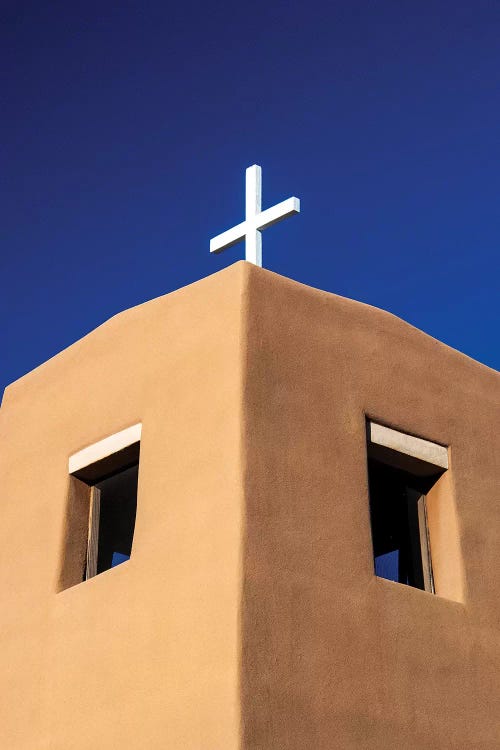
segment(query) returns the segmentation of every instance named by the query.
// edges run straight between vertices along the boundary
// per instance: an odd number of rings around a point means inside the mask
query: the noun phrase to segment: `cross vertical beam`
[[[246,260],[258,266],[262,267],[262,230],[289,216],[300,212],[300,202],[298,198],[292,197],[262,212],[262,171],[260,166],[254,165],[246,169],[245,221],[210,240],[210,252],[219,253],[245,238],[245,256]]]
[[[246,169],[246,207],[245,218],[246,222],[245,253],[246,260],[253,263],[262,268],[262,235],[257,226],[257,217],[261,213],[262,193],[262,168],[256,164]]]

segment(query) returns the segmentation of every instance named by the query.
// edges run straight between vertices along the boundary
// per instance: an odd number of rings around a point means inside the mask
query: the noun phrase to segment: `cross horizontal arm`
[[[283,219],[300,212],[300,200],[294,196],[285,200],[276,205],[269,208],[257,215],[256,220],[256,227],[259,231],[265,229],[273,225]]]
[[[210,252],[217,253],[232,246],[245,238],[246,228],[246,222],[243,222],[238,225],[222,233],[210,240]]]

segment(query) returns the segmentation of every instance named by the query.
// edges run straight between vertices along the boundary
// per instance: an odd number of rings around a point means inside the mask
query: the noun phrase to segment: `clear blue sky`
[[[207,252],[210,238],[244,219],[244,168],[253,163],[262,164],[264,208],[291,195],[301,197],[302,213],[264,232],[264,266],[308,284],[390,310],[423,330],[492,367],[500,366],[499,303],[500,231],[500,3],[478,0],[299,2],[142,2],[3,0],[1,11],[1,112],[0,389],[121,310],[204,277],[243,257],[243,244],[214,257]]]

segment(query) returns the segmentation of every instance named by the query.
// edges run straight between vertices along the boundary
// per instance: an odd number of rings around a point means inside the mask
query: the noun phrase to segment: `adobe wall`
[[[389,313],[309,288],[253,267],[250,271],[246,384],[246,506],[242,627],[242,713],[245,750],[443,750],[497,750],[500,746],[500,524],[499,468],[500,380],[498,374],[422,333]],[[453,595],[458,602],[375,577],[373,571],[367,479],[365,417],[450,447],[450,493],[431,520],[450,546],[451,567],[446,550],[434,561],[439,574],[437,588]]]
[[[239,747],[239,641],[240,561],[243,492],[241,462],[243,269],[241,264],[198,283],[117,316],[7,389],[0,413],[0,749],[7,750],[102,750],[110,748],[161,750],[165,748],[235,750]],[[142,421],[137,519],[131,560],[75,587],[59,591],[69,486],[68,457],[85,446]]]
[[[498,375],[387,313],[307,287],[241,262],[196,284],[119,315],[7,389],[0,413],[0,696],[0,747],[9,750],[126,750],[442,750],[497,750],[500,744],[500,505],[498,496],[500,387]],[[438,586],[451,600],[374,577],[366,470],[365,417],[450,447],[451,470],[430,519],[439,533]],[[68,506],[68,457],[83,447],[142,421],[137,519],[131,560],[82,584],[59,591]]]

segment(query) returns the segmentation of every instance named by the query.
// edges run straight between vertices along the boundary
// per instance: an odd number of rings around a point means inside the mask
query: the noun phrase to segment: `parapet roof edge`
[[[160,304],[165,298],[186,293],[191,289],[209,283],[211,279],[224,275],[234,275],[236,270],[241,271],[249,279],[256,275],[265,275],[272,278],[278,283],[290,285],[307,293],[329,299],[336,299],[348,306],[359,309],[371,310],[377,315],[396,321],[401,325],[411,328],[420,335],[435,342],[438,346],[480,369],[486,374],[499,375],[498,371],[460,351],[420,329],[394,313],[367,303],[356,300],[306,284],[268,269],[258,267],[244,260],[239,260],[222,269],[169,292],[120,311],[111,316],[82,336],[77,339],[6,386],[0,406],[5,402],[5,395],[9,395],[28,378],[47,366],[63,354],[91,336],[100,329],[119,319],[150,306]]]

